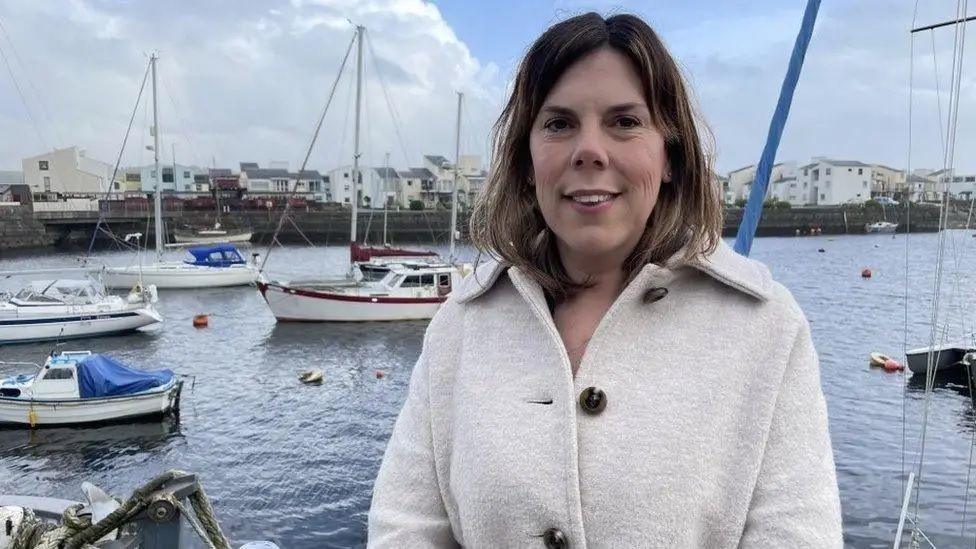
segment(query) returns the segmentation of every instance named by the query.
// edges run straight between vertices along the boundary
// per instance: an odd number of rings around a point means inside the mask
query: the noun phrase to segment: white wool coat
[[[595,330],[575,378],[541,288],[517,268],[490,263],[468,278],[433,318],[375,484],[369,518],[368,547],[725,547],[830,548],[842,546],[840,504],[818,363],[807,321],[789,291],[774,281],[764,265],[738,255],[722,242],[716,253],[691,264],[646,265],[622,292]],[[583,394],[601,394],[602,399],[580,401]]]

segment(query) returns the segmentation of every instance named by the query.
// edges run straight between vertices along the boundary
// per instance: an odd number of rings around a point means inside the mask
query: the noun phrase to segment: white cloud
[[[32,81],[44,93],[27,97],[32,110],[39,111],[42,104],[51,112],[50,120],[38,120],[47,142],[37,139],[9,78],[0,71],[0,124],[9,131],[0,132],[0,167],[18,169],[21,158],[37,154],[48,146],[77,144],[86,148],[91,156],[110,162],[115,158],[150,51],[160,50],[160,126],[163,143],[176,143],[177,161],[209,165],[214,155],[220,165],[234,167],[241,161],[288,160],[297,167],[354,30],[349,20],[366,26],[369,46],[364,48],[366,70],[362,146],[366,164],[380,164],[388,151],[395,166],[420,165],[422,154],[454,155],[455,89],[467,92],[463,153],[483,154],[485,137],[502,89],[498,67],[475,58],[433,5],[420,0],[294,1],[218,13],[211,6],[186,4],[187,9],[160,26],[158,8],[145,4],[105,4],[88,0],[71,0],[70,9],[60,11],[30,0],[13,0],[0,14],[27,67],[17,71],[18,82]],[[309,165],[323,170],[351,161],[354,59],[350,60]],[[142,106],[123,163],[136,164],[150,161],[142,146],[148,139],[148,110]],[[379,79],[381,73],[401,125],[395,129]],[[55,128],[64,138],[54,142]],[[164,144],[167,160],[172,146]]]

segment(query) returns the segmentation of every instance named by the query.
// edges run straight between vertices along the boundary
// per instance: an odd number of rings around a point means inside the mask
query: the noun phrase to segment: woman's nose
[[[605,169],[608,164],[608,157],[607,152],[602,142],[602,137],[598,129],[594,128],[581,128],[575,150],[572,159],[573,167],[577,169],[585,169],[590,167],[598,169]]]

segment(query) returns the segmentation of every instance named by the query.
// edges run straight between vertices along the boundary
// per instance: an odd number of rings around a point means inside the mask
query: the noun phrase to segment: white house
[[[934,179],[938,182],[937,189],[938,195],[941,199],[941,193],[948,190],[950,197],[955,198],[971,199],[976,191],[976,175],[970,174],[962,174],[952,170],[941,169],[931,173],[928,177]]]
[[[789,202],[793,205],[804,205],[806,201],[796,180],[796,163],[792,161],[774,164],[771,170],[769,183],[766,193],[766,199],[772,198]],[[757,167],[756,165],[750,165],[730,172],[727,181],[723,183],[723,198],[728,205],[742,199],[748,200],[753,186]]]
[[[400,180],[400,191],[399,200],[404,207],[409,207],[412,201],[419,201],[424,202],[425,193],[429,196],[434,187],[436,181],[436,177],[431,171],[426,168],[411,168],[398,172]],[[424,207],[428,206],[425,201]]]
[[[56,150],[22,160],[24,183],[28,185],[35,194],[56,194],[62,197],[95,197],[110,192],[122,192],[123,186],[121,174],[117,176],[115,182],[110,182],[113,166],[87,156],[85,150],[75,146]]]
[[[294,197],[320,201],[331,201],[333,196],[321,174],[315,170],[306,170],[300,173],[290,172],[279,163],[273,168],[260,168],[257,163],[244,162],[240,163],[240,174],[239,183],[250,197],[271,196],[278,196],[294,192]]]
[[[205,193],[210,191],[209,179],[205,177],[199,180],[197,176],[207,176],[207,171],[195,166],[176,164],[166,164],[160,163],[160,185],[163,192],[186,193]],[[138,172],[139,190],[147,193],[154,192],[157,183],[155,165],[152,164],[138,167],[125,171],[129,173]],[[126,180],[128,184],[129,177],[127,175]]]
[[[799,168],[798,178],[803,186],[803,190],[809,192],[809,204],[816,205],[835,205],[849,203],[865,202],[871,198],[872,166],[863,162],[846,160],[834,160],[823,157],[814,157],[811,163]]]

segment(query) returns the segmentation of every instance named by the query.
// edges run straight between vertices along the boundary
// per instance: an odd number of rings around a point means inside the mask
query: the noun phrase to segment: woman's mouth
[[[603,211],[611,207],[614,201],[621,194],[607,191],[577,191],[563,196],[563,199],[569,201],[572,207],[578,211],[586,213],[593,213]]]

